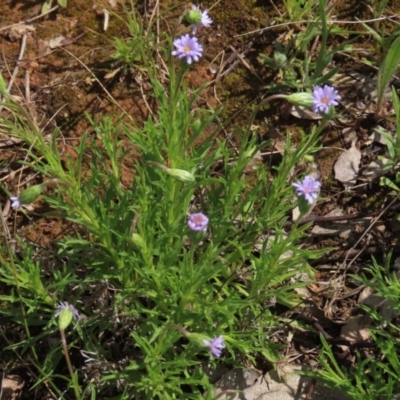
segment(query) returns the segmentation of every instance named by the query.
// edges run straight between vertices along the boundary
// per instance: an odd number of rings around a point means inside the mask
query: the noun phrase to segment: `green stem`
[[[188,67],[181,63],[175,82],[171,80],[171,94],[169,104],[169,106],[171,113],[168,136],[167,150],[170,164],[169,167],[174,168],[180,167],[176,163],[176,156],[179,152],[182,144],[181,136],[182,132],[178,129],[176,121],[176,114],[179,101],[180,88],[182,84],[183,78],[188,68]]]

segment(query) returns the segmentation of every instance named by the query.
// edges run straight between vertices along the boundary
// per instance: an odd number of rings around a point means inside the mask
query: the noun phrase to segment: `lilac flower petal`
[[[55,316],[58,317],[64,309],[69,309],[71,312],[75,320],[79,320],[80,316],[80,314],[78,310],[72,305],[67,302],[60,302],[56,310]]]
[[[341,98],[337,90],[330,86],[326,85],[324,87],[318,86],[315,87],[312,96],[314,101],[313,106],[313,111],[316,113],[321,112],[327,114],[331,106],[335,106],[338,105],[338,101]]]
[[[176,49],[171,52],[172,56],[177,56],[179,60],[186,58],[187,63],[190,65],[193,60],[197,62],[202,55],[203,49],[202,45],[198,43],[198,39],[195,37],[191,37],[188,33],[180,38],[176,39],[173,43]]]
[[[199,7],[194,5],[192,5],[192,9],[201,13],[201,20],[200,22],[195,24],[191,24],[193,34],[195,34],[198,28],[203,27],[210,27],[211,23],[212,25],[212,20],[209,16],[208,14],[208,10],[201,11]]]
[[[298,196],[303,196],[310,205],[312,204],[317,200],[321,183],[314,178],[310,176],[307,176],[301,181],[293,183],[293,185],[296,189],[296,192]]]
[[[206,231],[209,220],[207,216],[202,213],[193,213],[195,214],[191,214],[188,220],[188,225],[191,230],[196,231]]]
[[[13,196],[11,197],[10,198],[11,202],[12,202],[11,206],[13,209],[17,209],[20,208],[21,204],[20,199],[19,201],[19,197]]]
[[[218,337],[214,337],[211,341],[207,340],[203,340],[204,345],[210,349],[211,354],[217,357],[220,357],[222,353],[222,350],[225,348],[223,335]]]

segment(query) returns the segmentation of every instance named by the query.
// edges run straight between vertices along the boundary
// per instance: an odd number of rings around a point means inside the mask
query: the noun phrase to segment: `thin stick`
[[[29,104],[31,103],[30,88],[30,73],[29,69],[27,69],[25,75],[25,99],[27,104]]]
[[[270,26],[260,29],[248,32],[241,34],[233,36],[235,37],[240,37],[262,32],[279,27],[292,25],[309,23],[314,22],[319,22],[315,20],[299,20],[301,21],[288,22],[274,25]],[[388,17],[384,16],[385,17],[376,18],[368,20],[356,21],[337,21],[331,20],[327,21],[327,24],[356,24],[374,22],[382,20],[389,20],[390,18],[394,18],[397,16],[396,15]]]
[[[25,50],[27,38],[27,34],[24,34],[22,38],[22,40],[17,62],[12,75],[9,82],[7,89],[7,93],[9,93],[12,87],[14,81],[18,73],[19,69],[19,62],[22,60]]]
[[[19,64],[23,57],[23,55],[25,51],[27,36],[25,33],[22,38],[22,40],[20,50],[17,61],[16,60],[16,65],[7,87],[7,94],[9,94],[15,79],[19,70]],[[0,106],[0,112],[3,110],[4,106]]]
[[[373,227],[382,216],[384,214],[393,207],[394,203],[399,199],[400,195],[397,196],[391,201],[388,206],[383,209],[375,219],[363,233],[356,243],[354,244],[350,250],[355,249],[357,246],[366,235]],[[357,254],[352,260],[346,267],[346,271],[350,265],[354,262],[357,256]],[[344,266],[347,262],[348,257],[347,256],[342,264]]]

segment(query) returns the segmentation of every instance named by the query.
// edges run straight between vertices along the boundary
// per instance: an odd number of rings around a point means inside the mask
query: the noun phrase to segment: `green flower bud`
[[[298,199],[298,206],[300,213],[301,216],[304,216],[310,209],[313,206],[309,204],[309,203],[305,198],[304,196],[299,196]]]
[[[74,317],[75,321],[80,319],[80,314],[78,310],[72,305],[67,302],[60,302],[58,306],[56,311],[55,316],[58,317],[59,329],[64,330],[68,327]]]
[[[308,163],[310,163],[314,162],[314,157],[311,155],[305,155],[304,158]]]
[[[190,9],[186,14],[186,19],[189,24],[197,24],[201,22],[202,20],[202,15],[201,11],[194,9]]]
[[[298,93],[295,93],[285,96],[286,100],[293,104],[307,107],[311,107],[313,105],[314,101],[314,100],[311,94],[306,92],[302,92]]]
[[[286,67],[287,63],[287,58],[285,54],[277,51],[275,51],[273,56],[276,68],[282,68]]]
[[[36,200],[42,192],[43,190],[43,185],[34,185],[22,191],[19,197],[21,204],[29,204]]]
[[[203,347],[204,345],[204,340],[210,340],[210,337],[207,335],[202,334],[198,333],[193,333],[187,332],[186,336],[188,339],[188,340],[197,345]]]
[[[153,162],[152,161],[148,162],[150,163],[157,166],[162,169],[169,175],[181,181],[186,182],[194,182],[195,180],[195,176],[191,173],[185,170],[173,168],[169,168],[157,162]]]
[[[60,313],[58,322],[60,331],[61,330],[64,330],[69,326],[72,321],[73,317],[73,314],[71,310],[67,308],[64,308]]]
[[[196,118],[192,123],[192,129],[194,134],[196,135],[200,134],[201,124],[202,126],[201,120],[198,118]]]
[[[172,168],[166,168],[165,170],[167,174],[181,181],[186,182],[194,182],[195,180],[195,176],[189,172],[185,170]]]
[[[133,233],[131,238],[132,242],[136,248],[141,249],[145,248],[145,242],[141,235],[137,234],[138,233]]]

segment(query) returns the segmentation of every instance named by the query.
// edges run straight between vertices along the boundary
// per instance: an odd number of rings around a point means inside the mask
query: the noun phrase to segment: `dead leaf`
[[[358,175],[360,160],[361,162],[361,153],[355,146],[356,142],[354,140],[350,149],[344,151],[339,157],[334,167],[335,179],[339,180],[344,185],[346,190],[347,190],[354,186]]]
[[[384,175],[388,171],[384,171],[384,167],[386,163],[390,160],[386,158],[382,158],[375,161],[373,161],[366,167],[362,173],[363,177],[369,180],[372,180],[380,177]]]
[[[312,120],[319,120],[323,118],[320,114],[313,113],[309,108],[303,106],[293,105],[290,110],[290,114],[296,118]]]
[[[364,74],[352,71],[351,74],[342,75],[338,73],[335,80],[336,85],[354,91],[360,92],[361,96],[368,98],[376,102],[377,100],[377,76],[371,77]],[[384,96],[386,100],[391,100],[391,90],[390,86],[386,88]],[[350,106],[354,106],[355,103],[351,104],[352,100],[343,98],[340,104],[344,103],[346,107],[346,101],[348,101]],[[365,112],[369,112],[368,108]]]
[[[122,67],[120,67],[116,69],[111,71],[105,75],[104,79],[107,80],[113,79],[115,75],[121,71],[122,69]]]
[[[27,25],[24,23],[20,23],[22,24],[17,24],[12,26],[8,32],[8,36],[10,40],[11,41],[15,41],[19,40],[25,35],[30,35],[35,32],[36,28],[32,25]]]
[[[365,315],[358,315],[356,316],[350,317],[346,324],[341,329],[340,339],[349,341],[350,342],[355,343],[367,340],[370,338],[370,333],[368,327],[371,321],[369,316]]]
[[[61,35],[59,36],[58,36],[49,40],[49,48],[51,49],[55,49],[55,48],[63,46],[65,38],[65,37]]]
[[[352,143],[352,142],[357,140],[357,133],[354,127],[347,127],[342,130],[342,134],[345,140],[345,143],[348,144]]]
[[[16,400],[20,398],[21,398],[21,392],[25,384],[25,383],[21,377],[17,375],[8,375],[3,377],[2,381],[0,383],[2,390],[2,398],[12,400]]]

